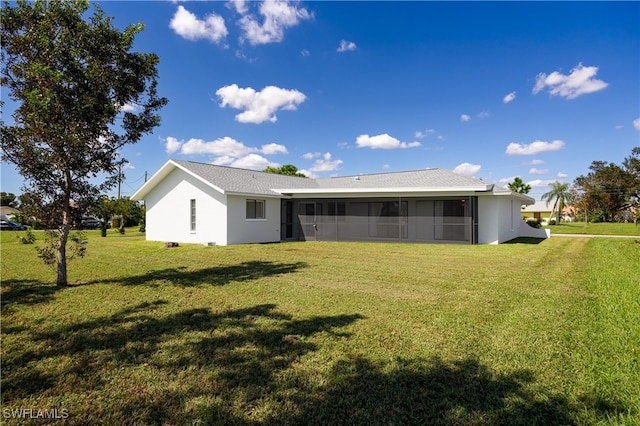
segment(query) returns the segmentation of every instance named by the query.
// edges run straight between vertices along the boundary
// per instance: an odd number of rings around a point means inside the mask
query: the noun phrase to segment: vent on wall
[[[212,247],[216,246],[216,242],[206,242],[205,245],[211,247]]]

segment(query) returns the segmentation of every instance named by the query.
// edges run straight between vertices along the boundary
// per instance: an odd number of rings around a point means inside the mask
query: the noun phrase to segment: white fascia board
[[[449,187],[411,188],[368,188],[364,189],[344,188],[324,188],[302,189],[273,189],[284,195],[290,196],[292,198],[315,197],[323,198],[334,197],[337,195],[358,197],[375,196],[427,196],[431,194],[436,194],[440,196],[450,195],[451,196],[465,196],[474,195],[479,190],[485,190],[476,186],[471,187],[457,187],[453,188]]]
[[[232,192],[226,192],[226,195],[233,196],[247,197],[256,198],[274,198],[279,199],[286,198],[290,198],[283,194],[270,194],[254,193]]]
[[[212,184],[198,175],[183,167],[176,163],[172,160],[168,160],[142,187],[131,196],[131,200],[144,200],[144,197],[158,184],[175,169],[178,168],[191,176],[224,195],[225,193],[222,189]]]

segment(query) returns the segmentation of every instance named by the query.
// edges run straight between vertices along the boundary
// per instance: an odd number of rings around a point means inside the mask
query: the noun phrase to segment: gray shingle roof
[[[421,189],[426,190],[430,189],[451,190],[461,189],[479,191],[491,190],[492,186],[478,179],[463,176],[444,169],[430,169],[411,171],[316,179],[288,176],[236,168],[179,160],[173,160],[175,163],[225,192],[277,196],[282,194],[278,190],[288,193],[297,191],[302,192],[317,192],[323,190],[354,190],[395,189],[402,190]]]

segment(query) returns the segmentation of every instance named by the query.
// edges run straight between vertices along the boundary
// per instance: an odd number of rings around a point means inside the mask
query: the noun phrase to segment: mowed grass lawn
[[[434,425],[640,424],[640,246],[634,240],[555,238],[538,243],[479,246],[352,243],[291,243],[221,247],[188,245],[167,249],[132,230],[125,236],[110,234],[105,240],[92,230],[87,258],[70,262],[70,287],[56,289],[54,271],[36,259],[34,245],[21,245],[12,233],[2,233],[2,423],[44,424],[44,419],[10,419],[11,410],[59,410],[70,424],[299,424],[303,425],[356,424]]]
[[[574,222],[563,222],[558,225],[545,226],[544,229],[550,229],[552,234],[589,234],[602,236],[611,235],[640,236],[640,224],[630,223],[596,223]]]

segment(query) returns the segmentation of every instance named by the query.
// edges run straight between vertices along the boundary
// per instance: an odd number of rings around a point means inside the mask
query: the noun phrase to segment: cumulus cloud
[[[331,153],[328,152],[323,154],[317,153],[310,153],[303,155],[303,158],[310,159],[316,158],[313,166],[308,169],[311,172],[320,172],[335,171],[343,164],[343,160],[333,160]]]
[[[544,160],[534,159],[528,162],[526,162],[520,163],[525,166],[531,165],[531,166],[544,164]]]
[[[466,114],[462,114],[460,117],[460,121],[465,122],[467,122],[471,120],[471,118],[470,116]]]
[[[529,174],[538,175],[544,175],[549,173],[550,171],[547,169],[538,169],[534,167],[529,170]]]
[[[514,91],[508,94],[503,97],[503,103],[507,104],[515,100],[516,96],[516,92]]]
[[[353,42],[345,40],[341,40],[339,47],[337,48],[337,52],[344,53],[342,52],[353,51],[357,49],[357,45]]]
[[[229,165],[232,167],[255,170],[264,170],[265,168],[270,166],[275,167],[279,167],[279,164],[271,162],[265,158],[259,155],[255,154],[250,154],[234,161]]]
[[[247,0],[230,0],[227,4],[227,6],[233,9],[239,14],[243,15],[247,13],[248,9]]]
[[[273,143],[263,145],[259,148],[246,146],[245,144],[230,137],[225,137],[210,141],[206,141],[202,139],[192,138],[186,141],[179,140],[174,137],[167,137],[165,141],[167,153],[172,154],[178,152],[184,155],[210,155],[214,156],[213,164],[260,170],[270,165],[277,164],[271,162],[261,155],[288,154],[287,148],[283,145]]]
[[[507,146],[506,150],[506,154],[511,155],[536,155],[541,153],[560,150],[560,149],[564,148],[565,144],[562,140],[555,140],[551,142],[541,141],[537,140],[529,144],[521,144],[512,142]]]
[[[507,185],[515,180],[516,176],[511,176],[509,177],[501,178],[498,182],[503,185]]]
[[[259,13],[261,16],[261,20],[255,16],[247,13],[246,3],[242,2],[242,8],[235,5],[236,11],[244,16],[239,20],[239,24],[243,32],[242,40],[246,40],[252,45],[266,44],[280,42],[284,39],[284,32],[287,28],[296,26],[303,20],[310,20],[313,16],[305,8],[297,8],[297,2],[274,0],[266,0],[260,4]]]
[[[229,35],[223,18],[215,14],[210,14],[203,20],[199,19],[196,15],[190,12],[180,4],[170,23],[170,27],[175,33],[188,40],[194,41],[202,39],[206,39],[216,43],[220,43]]]
[[[483,111],[479,113],[478,112],[477,117],[480,119],[484,119],[490,117],[490,113],[486,111]]]
[[[387,134],[382,134],[374,136],[370,136],[366,134],[362,134],[356,138],[356,146],[360,148],[367,147],[374,149],[398,149],[411,148],[421,146],[421,143],[416,141],[412,142],[401,142],[397,139]]]
[[[474,164],[468,163],[465,162],[457,166],[453,169],[453,172],[462,175],[466,176],[471,177],[475,176],[480,170],[481,169],[481,165]]]
[[[536,179],[534,180],[528,181],[527,184],[531,186],[533,188],[546,188],[551,184],[557,181],[553,180],[544,180]]]
[[[180,150],[182,145],[182,143],[175,138],[173,137],[167,137],[165,143],[166,141],[165,147],[166,151],[168,154],[172,154]]]
[[[640,117],[633,120],[633,125],[636,130],[640,131]]]
[[[558,178],[567,178],[568,176],[568,174],[562,172],[558,172],[557,175]]]
[[[581,62],[571,70],[570,74],[565,75],[555,71],[548,75],[544,73],[537,74],[536,83],[532,91],[534,95],[545,89],[553,96],[560,96],[569,99],[573,99],[584,94],[592,93],[602,90],[608,86],[608,83],[595,78],[599,68],[595,66],[584,67]]]
[[[236,120],[242,123],[253,123],[258,124],[265,121],[276,122],[277,118],[275,113],[279,110],[296,110],[298,105],[306,100],[306,97],[301,91],[284,89],[273,86],[267,86],[258,92],[251,88],[240,88],[235,84],[220,88],[216,91],[216,95],[221,99],[220,106],[223,107],[229,106],[235,109],[241,109],[245,111],[235,116]]]

